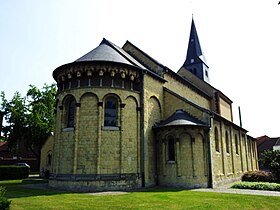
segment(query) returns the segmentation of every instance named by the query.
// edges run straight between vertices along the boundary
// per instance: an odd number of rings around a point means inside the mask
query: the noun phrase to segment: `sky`
[[[279,124],[280,114],[279,76],[280,46],[280,6],[277,0],[237,0],[233,1],[213,0],[143,0],[139,1],[125,0],[14,0],[6,1],[0,0],[0,91],[4,91],[9,100],[17,90],[24,96],[31,83],[41,89],[45,83],[50,84],[55,82],[52,77],[53,70],[61,65],[72,62],[98,46],[104,37],[120,47],[128,40],[155,59],[172,70],[177,72],[185,61],[192,17],[193,16],[203,52],[209,67],[210,84],[221,91],[233,101],[233,110],[234,122],[239,125],[238,106],[241,106],[242,123],[248,134],[254,137],[265,135],[276,137],[280,136]]]

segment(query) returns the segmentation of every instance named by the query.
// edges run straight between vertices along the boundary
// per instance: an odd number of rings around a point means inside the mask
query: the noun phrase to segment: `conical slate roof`
[[[105,61],[121,63],[130,65],[135,66],[139,68],[146,69],[146,68],[137,61],[122,49],[110,42],[104,38],[98,47],[89,52],[75,61],[75,62],[92,61]]]
[[[159,127],[174,126],[191,126],[189,125],[196,126],[207,126],[206,124],[196,118],[192,116],[188,113],[181,109],[177,110],[175,110],[177,111],[170,116],[170,117],[156,125],[155,124],[155,128]]]
[[[191,30],[189,40],[188,49],[186,58],[185,62],[183,66],[187,66],[193,63],[192,60],[193,59],[199,59],[207,66],[206,60],[203,53],[199,40],[197,32],[194,21],[192,18]]]

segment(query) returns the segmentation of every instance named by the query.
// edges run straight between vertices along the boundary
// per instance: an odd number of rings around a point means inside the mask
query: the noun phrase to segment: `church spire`
[[[209,83],[208,66],[207,64],[201,48],[197,32],[194,21],[193,17],[192,19],[191,28],[189,39],[188,48],[186,59],[183,65],[184,68],[189,71],[196,75],[200,79]]]

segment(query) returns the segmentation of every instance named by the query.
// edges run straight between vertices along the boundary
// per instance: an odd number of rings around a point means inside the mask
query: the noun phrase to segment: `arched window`
[[[105,104],[104,121],[104,126],[113,126],[113,127],[117,126],[117,99],[115,97],[111,96],[105,99]]]
[[[248,144],[247,142],[248,146],[248,155],[251,156],[252,155],[251,150],[251,143],[250,139],[247,139]]]
[[[75,116],[76,106],[76,102],[74,98],[75,97],[69,97],[67,101],[66,102],[66,126],[69,128],[74,127],[75,123]]]
[[[230,144],[227,130],[225,134],[226,146],[226,152],[229,153],[230,153]]]
[[[47,165],[51,165],[52,161],[52,156],[50,152],[47,157]]]
[[[75,100],[71,100],[69,103],[68,114],[68,122],[67,120],[68,124],[67,127],[74,127],[75,121]]]
[[[220,150],[219,140],[218,131],[217,127],[215,127],[215,147],[217,152],[221,151]]]
[[[236,153],[238,156],[239,152],[239,144],[237,135],[235,135],[235,141]]]
[[[170,136],[168,139],[168,160],[171,161],[175,161],[175,141],[173,136]]]

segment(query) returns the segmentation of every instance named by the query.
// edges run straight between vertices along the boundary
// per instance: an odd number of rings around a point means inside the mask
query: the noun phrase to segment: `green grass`
[[[220,193],[200,192],[185,190],[179,190],[164,188],[155,188],[144,191],[127,193],[128,194],[117,195],[95,196],[87,194],[63,192],[63,191],[35,189],[26,188],[25,184],[41,183],[43,181],[37,180],[28,180],[4,181],[0,181],[0,185],[5,186],[7,189],[6,197],[12,200],[11,210],[23,210],[27,209],[34,210],[54,209],[65,210],[80,209],[89,210],[96,209],[100,210],[115,209],[177,209],[255,209],[279,209],[280,203],[280,197],[273,197],[250,195],[224,194]]]

